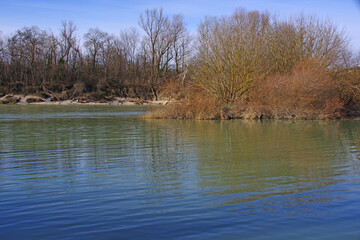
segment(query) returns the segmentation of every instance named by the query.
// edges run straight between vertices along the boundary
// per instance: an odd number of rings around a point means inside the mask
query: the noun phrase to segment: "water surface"
[[[360,121],[189,121],[167,120],[144,120],[137,118],[147,110],[143,107],[94,106],[19,106],[0,106],[0,239],[360,239]]]

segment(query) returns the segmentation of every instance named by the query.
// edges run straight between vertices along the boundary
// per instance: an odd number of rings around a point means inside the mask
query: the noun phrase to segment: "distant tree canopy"
[[[68,98],[85,93],[110,94],[119,95],[124,87],[130,85],[147,85],[151,90],[153,97],[157,98],[157,88],[170,79],[184,81],[185,77],[203,89],[209,94],[222,102],[231,103],[241,98],[252,86],[255,81],[270,74],[290,72],[298,62],[308,59],[316,59],[321,68],[326,69],[348,66],[351,58],[347,45],[347,40],[342,31],[338,31],[336,27],[328,21],[322,21],[314,17],[299,16],[286,20],[281,20],[267,12],[247,11],[238,8],[231,16],[221,17],[208,17],[199,25],[196,39],[193,41],[186,27],[183,16],[179,14],[171,17],[164,14],[162,9],[151,9],[141,14],[138,23],[142,33],[135,29],[121,30],[120,35],[116,36],[95,28],[90,28],[82,38],[77,35],[77,28],[73,22],[62,22],[58,33],[42,30],[35,26],[23,28],[8,36],[0,35],[0,92],[29,93],[44,92],[48,94],[64,92],[71,92]]]

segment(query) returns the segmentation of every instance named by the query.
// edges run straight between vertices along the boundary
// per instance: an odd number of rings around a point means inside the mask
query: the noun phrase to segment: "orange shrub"
[[[198,89],[190,89],[182,100],[171,104],[167,106],[155,109],[145,116],[145,118],[154,118],[177,119],[189,119],[204,120],[227,119],[234,118],[235,116],[233,111],[228,106],[224,106],[218,102],[213,98],[209,97],[206,93]]]
[[[330,77],[326,70],[322,69],[316,60],[312,59],[300,63],[288,74],[276,74],[265,78],[257,82],[250,92],[250,101],[247,113],[248,118],[265,118],[288,119],[333,119],[340,118],[343,105],[339,94],[340,86],[339,82]]]
[[[184,86],[181,82],[177,80],[169,79],[168,81],[161,86],[160,85],[159,93],[159,97],[160,99],[177,100],[184,98],[186,90],[187,92],[191,86],[188,84]]]
[[[341,82],[341,86],[340,97],[344,103],[344,107],[343,111],[344,117],[350,118],[353,117],[360,117],[360,67],[354,67],[352,68],[347,68],[335,71],[333,71],[332,78],[337,79]]]

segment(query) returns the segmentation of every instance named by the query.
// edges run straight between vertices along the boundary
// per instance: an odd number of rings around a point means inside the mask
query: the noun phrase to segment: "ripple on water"
[[[7,239],[221,239],[358,239],[360,235],[359,211],[360,193],[360,123],[355,121],[301,121],[297,122],[277,121],[203,121],[141,120],[136,117],[144,112],[146,108],[85,106],[75,107],[58,106],[54,108],[47,106],[9,108],[1,106],[0,114],[0,239]]]

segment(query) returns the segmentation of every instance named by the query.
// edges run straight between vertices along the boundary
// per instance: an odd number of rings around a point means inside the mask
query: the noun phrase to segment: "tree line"
[[[169,17],[160,9],[145,10],[140,16],[138,23],[141,30],[133,29],[122,30],[118,36],[103,31],[97,28],[91,28],[82,37],[78,37],[76,24],[63,21],[58,33],[42,30],[35,26],[23,28],[8,36],[0,36],[0,91],[19,93],[43,93],[60,96],[64,92],[67,98],[87,93],[101,97],[108,96],[126,96],[130,86],[146,88],[151,98],[158,98],[159,87],[170,80],[178,81],[183,85],[187,81],[200,88],[219,102],[232,103],[244,98],[257,81],[278,74],[288,74],[300,63],[310,59],[321,71],[328,71],[338,75],[355,66],[356,59],[349,49],[347,36],[329,21],[310,16],[301,15],[284,20],[268,12],[248,11],[237,9],[231,16],[215,17],[207,17],[199,24],[196,36],[192,37],[186,27],[184,17],[180,14]],[[358,82],[352,80],[347,82],[357,95]]]
[[[58,33],[42,30],[35,26],[23,28],[8,36],[0,36],[0,91],[26,94],[41,92],[60,96],[59,93],[66,93],[72,97],[86,93],[102,96],[109,95],[121,95],[126,86],[146,86],[151,92],[153,97],[157,97],[158,86],[164,83],[167,79],[176,78],[184,71],[186,60],[190,53],[190,47],[191,39],[185,24],[183,16],[179,14],[171,17],[165,16],[162,9],[147,10],[140,16],[139,23],[143,33],[134,28],[124,30],[117,36],[103,31],[98,28],[91,28],[82,37],[78,37],[76,25],[72,22],[63,21]]]

